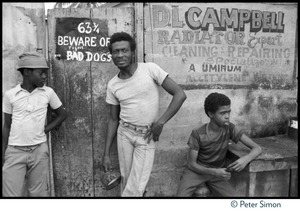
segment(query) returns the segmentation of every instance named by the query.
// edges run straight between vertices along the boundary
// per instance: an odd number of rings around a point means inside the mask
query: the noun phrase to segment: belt
[[[120,120],[120,122],[123,126],[133,130],[137,132],[146,133],[147,133],[150,128],[150,126],[142,126],[136,125],[126,122],[125,122],[122,120]]]
[[[18,146],[10,145],[10,146],[22,151],[28,152],[33,151],[41,145],[42,144],[36,144],[38,145],[23,146]]]

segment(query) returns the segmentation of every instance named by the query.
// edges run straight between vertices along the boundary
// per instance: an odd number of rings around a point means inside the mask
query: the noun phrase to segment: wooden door
[[[49,55],[50,66],[49,85],[54,88],[67,110],[69,115],[66,121],[55,131],[51,132],[51,146],[55,196],[58,197],[114,197],[119,196],[119,186],[109,191],[104,190],[100,179],[103,172],[100,167],[104,150],[104,146],[109,112],[108,107],[105,101],[107,83],[118,71],[112,61],[107,48],[107,38],[116,32],[124,31],[134,36],[134,9],[129,7],[125,8],[65,9],[55,9],[50,11],[48,15]],[[116,141],[113,147],[113,158],[116,168],[118,164],[116,145]]]

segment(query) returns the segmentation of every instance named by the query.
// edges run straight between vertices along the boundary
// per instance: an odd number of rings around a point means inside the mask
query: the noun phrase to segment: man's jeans
[[[41,144],[34,146],[8,146],[5,152],[5,162],[2,171],[3,180],[2,185],[2,193],[4,197],[22,197],[25,178],[27,178],[27,184],[29,197],[49,197],[48,173],[49,173],[49,153],[48,144],[45,142]]]
[[[154,159],[155,149],[155,144],[153,138],[148,145],[146,140],[144,139],[145,131],[137,131],[127,126],[121,120],[118,129],[118,134],[117,138],[118,142],[118,149],[120,170],[122,178],[121,187],[121,197],[142,197],[151,174]]]

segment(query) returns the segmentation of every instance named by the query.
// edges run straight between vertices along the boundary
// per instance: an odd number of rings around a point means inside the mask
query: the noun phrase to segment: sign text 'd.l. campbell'
[[[293,79],[293,66],[295,59],[295,44],[297,8],[292,6],[255,3],[250,4],[236,3],[224,3],[220,4],[212,3],[151,3],[148,8],[150,20],[146,26],[146,60],[156,61],[169,70],[180,84],[191,85],[202,83],[211,84],[225,84],[246,85],[257,83],[266,87],[276,87],[280,88],[289,87]],[[152,43],[147,42],[148,38],[152,38]]]
[[[236,31],[245,31],[245,24],[250,24],[250,32],[257,32],[262,30],[264,32],[277,32],[281,33],[284,32],[284,12],[275,12],[255,10],[243,9],[232,8],[231,11],[227,8],[220,8],[219,15],[215,8],[209,7],[204,11],[200,8],[195,6],[188,8],[184,15],[184,19],[180,19],[179,14],[179,7],[173,5],[171,10],[164,6],[160,5],[153,5],[153,17],[154,15],[153,24],[154,28],[163,28],[170,24],[174,28],[182,28],[186,23],[190,29],[195,30],[202,29],[200,30],[207,31],[210,23],[214,26],[215,31],[225,31],[229,28],[232,28]],[[202,20],[198,17],[203,13]]]

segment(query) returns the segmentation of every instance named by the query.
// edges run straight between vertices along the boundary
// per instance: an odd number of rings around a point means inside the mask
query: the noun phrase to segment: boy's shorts
[[[181,178],[177,193],[176,195],[179,197],[192,197],[193,194],[200,184],[205,183],[208,187],[212,193],[213,197],[232,197],[237,196],[237,194],[234,188],[230,185],[229,181],[226,181],[210,175],[202,175],[197,173],[193,171],[188,168],[186,168]]]

